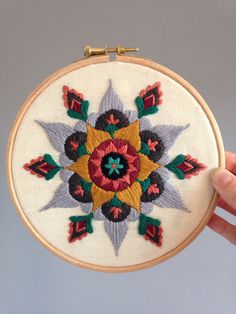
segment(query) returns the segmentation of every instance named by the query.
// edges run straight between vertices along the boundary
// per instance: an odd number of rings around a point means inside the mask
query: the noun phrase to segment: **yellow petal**
[[[136,121],[129,125],[129,126],[122,128],[118,130],[114,133],[114,138],[121,139],[128,141],[137,151],[139,151],[141,147],[141,140],[139,134],[139,122],[137,119]]]
[[[91,190],[92,197],[93,201],[93,210],[95,210],[100,206],[105,203],[111,200],[115,194],[115,192],[110,191],[106,191],[100,188],[94,184],[93,183]]]
[[[121,191],[117,192],[117,195],[120,201],[125,203],[134,208],[139,212],[140,210],[140,199],[142,192],[141,186],[139,182],[135,181],[131,186]]]
[[[149,159],[146,155],[139,153],[138,153],[140,164],[140,170],[138,175],[138,179],[142,181],[146,179],[149,175],[150,173],[161,167],[161,165],[157,163],[155,163]]]
[[[69,166],[68,166],[65,168],[71,171],[76,173],[87,181],[90,182],[92,182],[91,181],[88,170],[88,161],[90,156],[88,155],[84,155],[81,157],[74,163]]]
[[[89,153],[92,153],[95,148],[100,144],[105,141],[111,139],[111,137],[109,133],[105,131],[95,129],[88,124],[87,125],[87,137],[86,148]]]

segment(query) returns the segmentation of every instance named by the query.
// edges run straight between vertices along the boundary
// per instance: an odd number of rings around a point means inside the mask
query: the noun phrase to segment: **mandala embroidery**
[[[135,100],[138,112],[130,110],[125,111],[123,103],[114,90],[110,81],[109,86],[101,102],[98,113],[87,114],[89,107],[89,102],[84,99],[84,95],[66,86],[63,87],[63,94],[64,104],[67,109],[67,114],[71,117],[79,120],[73,128],[67,124],[37,121],[46,132],[51,143],[56,150],[60,152],[60,166],[56,163],[50,155],[46,154],[35,159],[24,165],[24,169],[37,176],[49,180],[53,178],[59,170],[63,182],[57,189],[52,199],[42,210],[47,210],[51,208],[64,208],[77,207],[82,209],[86,215],[70,217],[68,241],[71,243],[84,237],[93,232],[92,220],[104,220],[104,227],[115,248],[117,255],[121,244],[128,231],[128,222],[139,219],[138,232],[145,238],[158,246],[162,245],[162,235],[163,231],[160,220],[147,216],[153,209],[154,205],[161,207],[172,208],[188,211],[184,204],[178,191],[169,181],[169,173],[173,172],[179,179],[189,179],[207,167],[189,155],[178,155],[174,160],[170,160],[167,152],[174,143],[181,132],[190,126],[158,125],[153,127],[145,116],[157,113],[162,100],[162,94],[160,82],[150,85],[146,89],[142,90]]]

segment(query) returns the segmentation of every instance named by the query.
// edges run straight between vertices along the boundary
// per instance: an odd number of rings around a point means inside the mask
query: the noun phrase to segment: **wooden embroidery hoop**
[[[162,256],[143,263],[129,266],[121,266],[117,267],[96,265],[80,261],[62,252],[47,241],[36,229],[31,223],[29,219],[23,210],[18,199],[16,191],[13,184],[12,162],[13,148],[18,129],[25,114],[38,95],[53,82],[71,71],[93,64],[109,62],[109,54],[99,55],[81,59],[57,71],[39,85],[26,100],[23,104],[16,118],[10,133],[7,152],[7,176],[10,193],[18,212],[29,229],[36,238],[48,249],[56,255],[73,264],[88,269],[106,272],[123,272],[139,270],[153,266],[164,261],[178,253],[194,240],[207,224],[216,206],[218,197],[215,191],[213,195],[209,207],[200,223],[186,239],[176,247]],[[210,123],[216,141],[218,153],[219,167],[225,167],[225,161],[223,145],[219,129],[213,115],[205,102],[199,93],[186,81],[174,72],[163,66],[149,59],[128,55],[121,55],[117,54],[115,60],[144,66],[160,72],[166,75],[184,87],[196,100],[203,110]]]

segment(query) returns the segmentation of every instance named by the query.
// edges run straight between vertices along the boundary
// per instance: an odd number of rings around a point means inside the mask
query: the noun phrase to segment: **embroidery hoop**
[[[33,235],[47,248],[52,252],[66,261],[81,267],[97,271],[114,272],[122,272],[138,270],[153,266],[177,254],[193,241],[206,225],[215,209],[218,197],[215,191],[205,215],[199,224],[186,239],[173,249],[159,257],[139,264],[124,266],[103,266],[85,262],[77,259],[66,254],[47,241],[36,229],[32,224],[21,206],[14,186],[12,168],[13,148],[18,129],[24,116],[37,96],[52,83],[69,72],[94,64],[109,62],[109,55],[105,55],[103,56],[96,56],[81,59],[72,64],[65,67],[52,74],[49,78],[42,82],[32,93],[23,104],[17,116],[10,133],[8,145],[7,164],[7,176],[10,193],[18,212]],[[218,152],[219,167],[224,167],[225,163],[223,145],[219,129],[215,120],[210,110],[201,96],[190,84],[174,72],[159,64],[151,60],[140,57],[124,55],[116,55],[115,61],[118,61],[140,65],[147,67],[162,73],[169,77],[184,87],[196,100],[203,110],[210,124],[214,134]]]

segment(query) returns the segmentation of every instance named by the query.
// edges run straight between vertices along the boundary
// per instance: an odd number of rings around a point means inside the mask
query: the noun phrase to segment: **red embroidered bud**
[[[73,89],[69,89],[69,87],[67,86],[63,86],[63,94],[64,104],[66,108],[68,108],[67,114],[71,117],[74,118],[80,119],[86,121],[87,117],[87,113],[89,104],[87,100],[84,100],[84,98],[83,94]]]
[[[56,164],[52,157],[48,154],[43,155],[45,156],[41,156],[36,159],[33,159],[29,162],[31,163],[26,163],[23,167],[23,168],[31,173],[31,174],[36,175],[39,177],[43,177],[47,180],[49,180],[53,178],[56,174],[58,171],[62,169],[62,167]]]
[[[204,164],[199,162],[198,160],[194,158],[189,155],[178,155],[172,162],[165,166],[169,169],[169,170],[176,174],[176,176],[180,179],[188,179],[192,177],[194,174],[194,176],[198,175],[200,171],[202,171],[207,168]]]
[[[69,218],[71,222],[70,221],[69,228],[69,235],[68,240],[70,243],[76,241],[76,240],[80,240],[88,234],[93,232],[93,228],[92,227],[91,222],[93,215],[91,214],[84,216],[73,216]]]
[[[136,104],[138,108],[139,113],[139,117],[141,117],[147,115],[156,113],[158,110],[158,106],[162,103],[162,99],[161,98],[162,94],[160,82],[156,82],[155,84],[147,86],[147,88],[142,90],[139,95],[136,99]]]
[[[161,227],[152,225],[153,224],[146,224],[146,232],[144,236],[145,239],[150,241],[154,243],[158,246],[161,246],[162,242],[161,243],[162,238],[162,234],[163,230]]]
[[[140,214],[139,222],[140,220],[139,229],[139,233],[143,235],[145,239],[150,241],[157,245],[157,246],[161,246],[162,244],[162,236],[163,230],[160,226],[161,223],[160,220],[149,217],[143,214]]]

